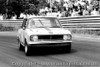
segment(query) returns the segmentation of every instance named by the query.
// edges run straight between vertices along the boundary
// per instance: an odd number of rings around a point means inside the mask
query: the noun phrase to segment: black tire
[[[25,50],[24,49],[24,48],[18,39],[19,49],[21,51]]]
[[[70,44],[67,48],[67,52],[70,53],[71,51],[71,46]]]
[[[21,44],[20,42],[19,49],[21,51],[25,50],[24,49],[24,48]]]
[[[31,50],[29,46],[27,44],[25,47],[25,54],[26,56],[30,56],[31,54]],[[26,49],[27,49],[27,50],[26,51]]]
[[[63,48],[64,53],[65,52],[70,53],[71,51],[71,45],[69,45]]]
[[[26,56],[30,56],[31,55],[31,51],[30,46],[29,47],[26,41],[25,44],[24,51]]]

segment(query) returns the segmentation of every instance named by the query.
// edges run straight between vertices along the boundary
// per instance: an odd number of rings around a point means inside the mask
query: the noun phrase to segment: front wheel
[[[24,50],[24,48],[20,42],[19,40],[18,42],[19,46],[19,50],[22,51]]]
[[[28,45],[25,45],[25,52],[26,56],[30,56],[31,49],[30,48]]]
[[[68,49],[67,52],[70,53],[71,51],[71,45],[70,45],[66,48]]]
[[[65,52],[70,53],[71,51],[71,45],[69,45],[63,48],[64,53]]]

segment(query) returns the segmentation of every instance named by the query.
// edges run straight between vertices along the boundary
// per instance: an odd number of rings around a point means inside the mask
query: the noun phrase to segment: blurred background
[[[7,19],[20,19],[33,16],[48,16],[63,17],[67,17],[71,16],[69,17],[78,16],[96,16],[100,15],[100,5],[99,7],[100,1],[98,0],[0,0],[0,20]]]

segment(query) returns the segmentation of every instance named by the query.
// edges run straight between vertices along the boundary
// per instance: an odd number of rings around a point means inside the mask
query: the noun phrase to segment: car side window
[[[24,19],[22,24],[21,28],[26,27],[26,23],[27,19]]]

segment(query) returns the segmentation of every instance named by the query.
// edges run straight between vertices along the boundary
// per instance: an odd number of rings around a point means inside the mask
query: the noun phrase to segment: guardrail
[[[89,16],[85,17],[73,17],[59,18],[59,20],[60,20],[63,27],[66,28],[74,28],[87,29],[95,29],[100,28],[100,16]]]
[[[60,20],[63,27],[66,28],[72,28],[76,29],[74,28],[79,29],[100,29],[100,16],[88,16],[86,17],[67,17],[59,18],[59,20]],[[16,29],[20,28],[21,24],[22,24],[22,20],[0,20],[0,24],[1,24],[6,27],[14,27]]]
[[[6,27],[12,27],[17,30],[18,29],[19,29],[22,23],[22,20],[0,20],[0,25]]]

